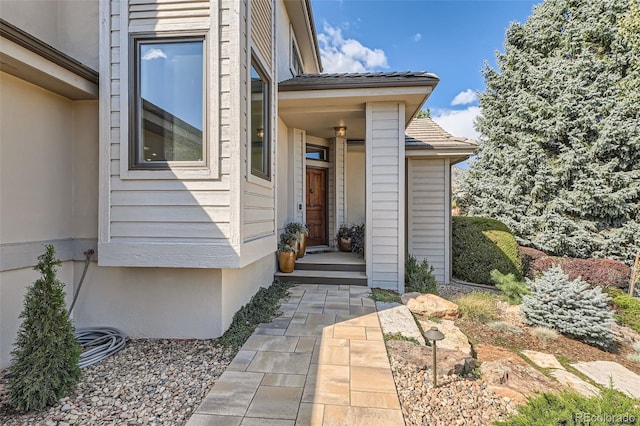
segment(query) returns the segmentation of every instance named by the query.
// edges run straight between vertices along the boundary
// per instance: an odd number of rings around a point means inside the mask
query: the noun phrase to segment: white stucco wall
[[[99,0],[1,0],[0,5],[0,12],[3,19],[95,70],[98,70],[98,46],[99,30],[98,14]]]
[[[210,338],[219,336],[222,332],[221,310],[222,274],[220,269],[123,268],[97,267],[94,262],[90,267],[80,292],[74,314],[79,327],[106,325],[117,327],[132,337],[181,338]],[[75,275],[79,280],[84,263],[75,262]]]
[[[72,139],[73,109],[71,101],[0,71],[0,169],[0,240],[1,244],[68,238],[72,235]]]
[[[223,301],[220,311],[221,317],[222,333],[228,328],[236,311],[250,300],[251,296],[255,294],[260,287],[267,287],[272,284],[276,270],[276,258],[274,253],[270,253],[242,269],[222,269],[222,293],[221,297]]]
[[[365,155],[364,148],[360,147],[354,147],[347,150],[346,178],[347,188],[347,222],[360,223],[365,223],[366,190],[365,189]]]

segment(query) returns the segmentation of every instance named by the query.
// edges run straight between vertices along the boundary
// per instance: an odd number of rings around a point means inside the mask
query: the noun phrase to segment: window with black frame
[[[132,127],[131,166],[135,168],[168,168],[173,162],[181,166],[202,166],[205,162],[205,137],[204,126],[205,96],[204,37],[172,37],[163,38],[134,38],[134,72],[132,98]]]
[[[251,174],[270,181],[270,132],[271,134],[269,115],[269,82],[264,73],[254,59],[251,66],[251,90],[250,113],[250,133],[249,138],[251,142],[250,154]]]

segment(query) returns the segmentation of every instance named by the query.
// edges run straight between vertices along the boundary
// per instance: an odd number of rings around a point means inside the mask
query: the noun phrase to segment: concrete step
[[[362,272],[366,272],[366,264],[348,264],[325,263],[321,262],[315,263],[303,263],[298,261],[295,266],[295,270],[316,271],[339,271]]]
[[[275,278],[283,282],[297,282],[303,284],[324,284],[347,285],[354,285],[367,286],[367,278],[365,273],[360,271],[346,271],[306,270],[295,270],[291,273],[275,272]]]

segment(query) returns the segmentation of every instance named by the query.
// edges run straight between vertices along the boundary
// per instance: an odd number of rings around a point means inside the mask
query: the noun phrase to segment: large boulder
[[[402,363],[403,367],[413,371],[426,370],[432,370],[433,357],[432,347],[424,346],[405,341],[397,340],[390,340],[386,343],[398,361]],[[437,371],[439,376],[454,375],[461,375],[470,373],[475,366],[475,360],[460,352],[448,350],[438,347],[436,352],[437,366]]]
[[[452,302],[432,294],[411,293],[407,293],[401,296],[401,300],[407,307],[413,313],[430,317],[450,319],[456,319],[459,315],[458,305]]]
[[[444,335],[444,339],[436,343],[438,349],[442,348],[443,349],[460,352],[464,354],[468,357],[472,357],[472,352],[471,345],[466,335],[456,326],[452,320],[441,320],[437,321],[427,320],[419,320],[422,330],[426,331],[433,327],[437,327]]]
[[[478,360],[481,364],[480,368],[483,381],[487,383],[488,387],[497,394],[523,404],[527,397],[535,393],[552,391],[558,389],[558,385],[550,379],[528,364],[516,354],[506,349],[489,345],[481,344],[475,347]]]

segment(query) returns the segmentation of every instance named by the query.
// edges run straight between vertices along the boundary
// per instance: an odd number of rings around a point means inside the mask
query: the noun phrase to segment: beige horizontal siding
[[[445,173],[446,173],[445,161],[440,159],[411,159],[408,163],[409,185],[408,189],[409,203],[410,208],[408,212],[408,253],[413,255],[420,261],[426,258],[434,268],[436,278],[440,283],[445,281],[446,244],[445,223],[448,217],[446,209]]]

